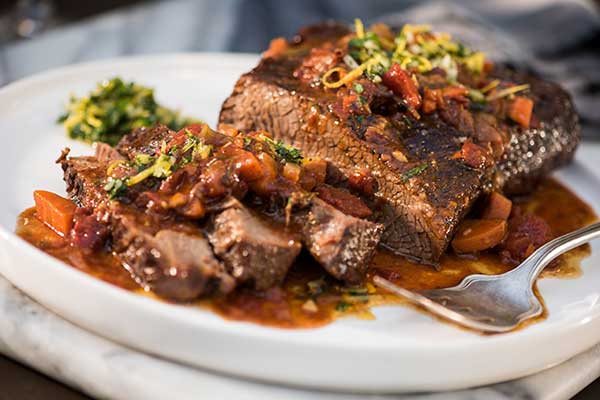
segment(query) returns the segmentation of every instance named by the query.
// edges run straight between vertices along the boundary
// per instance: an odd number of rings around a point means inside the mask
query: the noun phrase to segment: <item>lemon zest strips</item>
[[[359,18],[356,18],[354,21],[356,34],[358,38],[363,39],[365,36],[364,26],[362,22]]]
[[[485,94],[486,93],[497,87],[500,83],[500,80],[496,79],[495,79],[482,88],[481,87],[480,92]]]
[[[351,71],[346,74],[344,69],[339,67],[333,68],[331,69],[323,75],[322,80],[323,85],[328,88],[338,88],[342,86],[351,82],[362,75],[365,70],[373,63],[373,60],[368,60]],[[333,82],[328,81],[329,77],[336,72],[340,75],[340,80]]]
[[[114,169],[118,166],[123,164],[127,164],[127,161],[125,160],[120,159],[112,161],[108,166],[106,172],[107,176],[111,176]]]
[[[127,179],[126,184],[128,186],[132,186],[138,184],[146,179],[151,176],[162,178],[170,176],[172,172],[171,169],[174,164],[174,158],[170,156],[164,154],[160,155],[150,167]]]
[[[506,97],[522,91],[527,90],[530,88],[530,84],[521,84],[523,85],[519,85],[511,87],[501,90],[486,97],[486,101],[491,101]]]

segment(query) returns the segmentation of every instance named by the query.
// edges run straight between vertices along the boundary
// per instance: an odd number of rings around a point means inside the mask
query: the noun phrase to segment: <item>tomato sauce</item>
[[[342,316],[350,316],[373,320],[372,307],[382,305],[405,304],[404,300],[372,285],[372,277],[380,275],[402,287],[412,290],[440,288],[456,285],[466,276],[474,273],[487,274],[500,274],[514,267],[503,262],[499,256],[490,252],[469,256],[458,256],[450,251],[442,257],[437,268],[412,262],[403,257],[379,250],[371,263],[365,285],[361,287],[346,287],[329,277],[304,251],[291,269],[283,285],[263,292],[257,292],[247,288],[240,288],[226,296],[203,299],[189,305],[209,309],[227,319],[244,321],[284,328],[311,328],[325,325]],[[68,242],[46,226],[35,217],[35,208],[30,208],[19,216],[16,229],[18,235],[33,245],[79,270],[121,288],[157,298],[150,293],[144,292],[114,256],[107,252],[96,252],[71,246]],[[512,200],[516,205],[543,218],[550,226],[556,237],[596,221],[597,217],[592,208],[565,187],[553,179],[545,179],[531,196]],[[541,277],[576,278],[581,275],[580,261],[591,253],[589,245],[584,245],[565,254],[555,261],[542,273]]]

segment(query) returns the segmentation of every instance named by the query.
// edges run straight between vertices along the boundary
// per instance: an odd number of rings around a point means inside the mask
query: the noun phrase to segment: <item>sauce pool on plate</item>
[[[327,276],[322,270],[308,255],[303,253],[293,266],[282,286],[259,292],[244,288],[239,289],[228,295],[200,300],[189,305],[210,309],[225,318],[284,328],[309,328],[322,326],[342,316],[352,316],[364,319],[374,319],[371,307],[405,303],[402,299],[374,286],[371,282],[373,276],[380,275],[407,289],[418,290],[455,286],[466,276],[474,273],[487,274],[499,274],[514,268],[514,264],[509,264],[498,255],[491,252],[483,252],[474,256],[459,256],[450,251],[442,257],[437,268],[412,262],[403,257],[379,250],[371,263],[366,282],[362,287],[347,287]],[[71,246],[68,240],[60,236],[37,219],[35,208],[29,208],[19,216],[16,229],[18,235],[37,248],[79,270],[123,289],[158,298],[140,287],[118,260],[109,251],[95,252]],[[559,236],[595,221],[597,217],[591,207],[554,179],[545,179],[531,196],[513,200],[522,210],[533,213],[546,221],[555,236]],[[580,261],[591,253],[589,245],[584,245],[565,254],[557,259],[542,273],[541,277],[576,278],[582,274]]]

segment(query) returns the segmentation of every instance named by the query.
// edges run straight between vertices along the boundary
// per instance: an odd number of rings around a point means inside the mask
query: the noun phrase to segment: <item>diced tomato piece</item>
[[[237,128],[232,125],[221,123],[223,124],[219,124],[218,128],[219,132],[220,132],[227,136],[234,137],[238,136],[240,132]]]
[[[482,168],[490,163],[490,155],[488,151],[484,148],[468,140],[463,145],[461,151],[461,156],[465,163],[467,165],[474,168]]]
[[[443,103],[442,92],[438,89],[430,89],[427,87],[424,88],[424,97],[422,107],[422,113],[429,114],[433,112],[437,109],[439,105]]]
[[[396,94],[404,99],[408,106],[415,110],[420,108],[422,102],[417,85],[413,80],[408,72],[402,69],[399,64],[393,64],[389,70],[382,76],[383,84],[386,86]]]
[[[513,263],[517,263],[522,261],[534,252],[533,251],[553,238],[553,233],[551,228],[545,220],[534,214],[526,213],[524,214],[516,215],[510,218],[509,223],[508,235],[502,246],[503,250],[501,254],[505,260]]]
[[[77,207],[73,202],[54,193],[42,190],[38,190],[34,192],[34,199],[36,206],[36,215],[41,221],[61,236],[63,237],[67,236],[73,225],[73,219],[75,211]]]
[[[512,101],[509,106],[508,111],[508,117],[517,123],[524,128],[529,128],[534,104],[532,100],[526,97],[522,96],[516,96]]]

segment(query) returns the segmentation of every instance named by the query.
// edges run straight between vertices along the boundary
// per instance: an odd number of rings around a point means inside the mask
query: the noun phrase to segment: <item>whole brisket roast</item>
[[[494,162],[475,165],[456,155],[465,149],[465,144],[486,135],[496,124],[477,110],[470,110],[468,115],[448,109],[415,118],[397,97],[381,84],[374,85],[365,79],[360,80],[361,101],[368,103],[370,113],[363,115],[339,112],[342,89],[325,89],[319,80],[305,80],[307,71],[323,74],[328,68],[342,64],[342,54],[336,46],[350,32],[344,25],[326,24],[304,29],[277,54],[264,57],[256,68],[239,79],[232,93],[222,106],[220,122],[245,131],[266,130],[279,139],[301,149],[305,155],[324,158],[348,177],[358,170],[367,171],[376,181],[374,196],[370,204],[374,212],[371,219],[385,225],[382,245],[398,253],[434,264],[445,250],[457,226],[481,194],[493,189],[510,194],[529,191],[542,176],[571,160],[579,139],[579,127],[571,99],[560,87],[528,75],[517,74],[497,65],[491,75],[531,85],[529,95],[535,102],[532,127],[525,129],[515,124],[504,124],[504,140]]]

